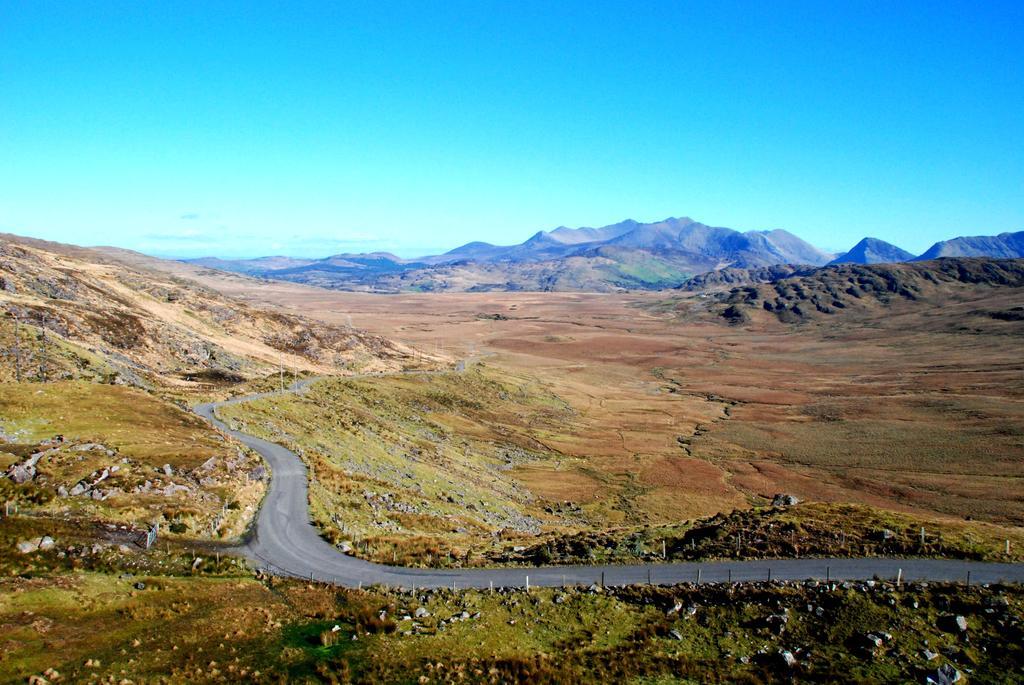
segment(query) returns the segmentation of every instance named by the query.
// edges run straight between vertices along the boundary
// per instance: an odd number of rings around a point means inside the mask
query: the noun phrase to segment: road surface
[[[1024,582],[1024,564],[994,563],[936,559],[842,558],[696,562],[656,564],[479,569],[432,570],[383,565],[348,556],[323,539],[308,517],[306,466],[295,453],[279,445],[229,428],[215,416],[217,407],[281,395],[281,390],[196,406],[195,412],[263,456],[272,472],[269,490],[256,520],[254,533],[248,543],[237,550],[259,566],[276,574],[307,578],[351,587],[375,584],[406,588],[467,588],[544,586],[605,584],[609,585],[659,583],[821,579],[854,580],[895,578],[900,571],[904,580],[965,581],[983,583],[1003,581]],[[284,392],[304,392],[317,378],[298,381]]]

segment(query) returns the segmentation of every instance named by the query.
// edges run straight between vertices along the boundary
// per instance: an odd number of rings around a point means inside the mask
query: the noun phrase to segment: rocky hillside
[[[720,315],[733,323],[742,323],[760,316],[771,316],[783,322],[792,323],[833,315],[843,311],[863,311],[888,306],[897,301],[920,301],[939,304],[970,290],[1024,287],[1024,260],[1006,260],[975,258],[956,258],[913,263],[868,265],[848,264],[830,266],[775,279],[768,283],[757,283],[734,288],[717,296]],[[1013,320],[1014,310],[990,312],[993,319]]]
[[[805,265],[779,264],[770,266],[754,268],[727,268],[700,274],[689,279],[680,286],[681,290],[695,292],[728,288],[757,283],[769,283],[779,279],[814,271],[816,267]]]
[[[0,380],[13,380],[20,374],[23,380],[50,380],[85,377],[142,386],[161,384],[184,385],[261,376],[283,364],[290,370],[333,374],[347,370],[382,370],[398,368],[412,360],[404,349],[383,338],[352,329],[331,326],[239,303],[186,279],[132,267],[107,255],[85,249],[0,235],[0,334],[5,352],[0,359]]]

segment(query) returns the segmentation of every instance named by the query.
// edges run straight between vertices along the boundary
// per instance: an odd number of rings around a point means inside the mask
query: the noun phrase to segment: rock
[[[134,584],[134,588],[141,591],[146,589],[146,586],[144,582],[139,581]]]
[[[86,492],[88,488],[85,484],[80,482],[73,486],[69,493],[72,496],[77,496],[81,495]]]
[[[57,495],[60,497],[69,497],[69,492],[65,486],[61,485],[57,489]]]
[[[216,465],[217,461],[217,457],[211,457],[199,466],[197,470],[204,471],[208,471],[213,469]]]
[[[789,494],[779,493],[773,496],[772,506],[780,507],[783,506],[792,506],[797,504],[801,501],[796,497]]]
[[[780,635],[784,632],[789,619],[788,615],[784,613],[770,615],[764,619],[764,624],[777,635]]]
[[[938,658],[940,655],[928,649],[925,649],[922,654],[924,658],[928,661],[932,661]]]
[[[417,618],[425,618],[430,616],[430,612],[423,607],[418,607],[413,614]]]
[[[669,631],[669,636],[678,641],[682,641],[682,636],[677,630],[673,629]]]
[[[941,667],[933,674],[926,676],[925,683],[929,685],[951,685],[958,682],[962,679],[962,674],[953,666],[947,663]]]
[[[960,632],[966,632],[968,628],[968,625],[965,617],[961,615],[957,615],[954,620],[957,628]]]
[[[163,488],[163,495],[169,497],[174,495],[179,492],[186,492],[186,493],[191,491],[189,487],[181,484],[172,483]]]
[[[21,541],[17,543],[16,547],[19,553],[23,554],[27,554],[32,553],[38,550],[38,541]]]
[[[55,542],[52,537],[48,536],[43,536],[40,540],[38,544],[38,549],[42,551],[49,550],[55,546]]]
[[[36,472],[35,466],[24,463],[15,465],[9,471],[8,476],[15,484],[22,484],[32,480],[35,476]]]
[[[791,668],[795,668],[797,665],[797,661],[793,653],[788,650],[780,650],[779,654],[787,667]]]
[[[165,464],[161,469],[165,476],[172,476],[173,474],[173,470],[171,466],[169,464]]]

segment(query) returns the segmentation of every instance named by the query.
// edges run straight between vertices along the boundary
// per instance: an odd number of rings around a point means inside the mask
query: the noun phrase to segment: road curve
[[[305,379],[283,391],[264,393],[195,406],[196,413],[263,456],[272,471],[269,489],[255,523],[254,533],[248,543],[237,550],[261,567],[277,574],[306,578],[352,587],[375,584],[406,588],[468,588],[542,586],[603,583],[610,585],[649,583],[663,583],[824,579],[849,580],[896,577],[901,570],[904,580],[992,582],[1024,582],[1024,564],[992,563],[937,559],[843,558],[696,562],[629,565],[521,567],[513,568],[436,570],[399,567],[373,563],[343,554],[322,538],[308,517],[307,468],[297,455],[283,446],[231,429],[216,417],[216,408],[292,392],[303,393],[316,379]]]

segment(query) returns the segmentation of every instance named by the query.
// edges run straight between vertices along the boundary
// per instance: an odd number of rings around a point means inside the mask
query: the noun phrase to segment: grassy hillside
[[[229,425],[288,445],[304,458],[312,470],[311,509],[316,521],[333,541],[357,545],[360,552],[383,561],[428,564],[479,564],[482,552],[504,539],[536,535],[543,527],[577,525],[589,515],[578,507],[552,507],[552,503],[537,497],[516,478],[518,470],[539,463],[565,468],[571,480],[575,465],[545,444],[545,437],[563,430],[563,423],[574,420],[571,408],[529,379],[504,376],[475,366],[464,373],[323,381],[306,394],[224,407],[218,413]]]
[[[225,297],[194,282],[161,272],[132,268],[96,251],[0,236],[0,338],[7,343],[0,367],[0,381],[14,379],[20,365],[23,381],[87,377],[146,387],[153,386],[201,387],[261,377],[283,365],[293,370],[314,373],[345,373],[353,370],[376,371],[397,369],[414,361],[409,351],[386,340],[348,327],[332,326],[267,309],[257,308]]]
[[[230,442],[195,415],[137,389],[78,381],[40,384],[5,384],[0,399],[0,467],[9,477],[0,480],[0,497],[43,519],[74,519],[132,525],[141,531],[156,522],[164,536],[185,539],[220,539],[241,536],[260,505],[267,479],[259,456]],[[21,465],[23,475],[15,479],[12,474]]]

